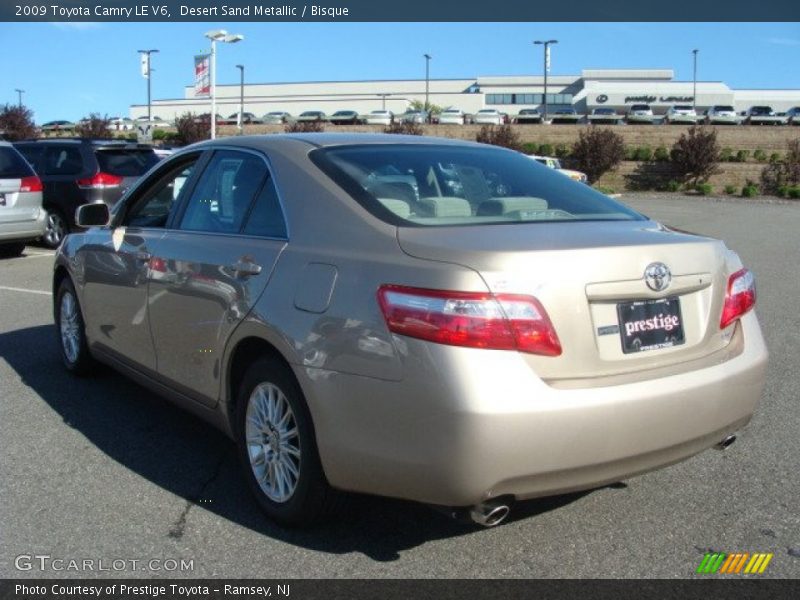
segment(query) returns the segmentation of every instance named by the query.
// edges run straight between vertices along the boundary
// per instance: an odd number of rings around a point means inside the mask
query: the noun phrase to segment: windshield
[[[643,220],[640,215],[586,185],[574,182],[520,153],[491,147],[414,144],[372,145],[346,146],[319,149],[311,153],[312,160],[357,201],[374,215],[387,222],[403,226],[444,226],[580,220]]]

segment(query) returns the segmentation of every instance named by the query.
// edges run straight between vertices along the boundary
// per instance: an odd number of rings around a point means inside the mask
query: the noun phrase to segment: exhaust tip
[[[732,434],[727,436],[721,441],[715,445],[715,449],[722,451],[726,449],[732,445],[737,439],[736,435]]]
[[[469,515],[471,520],[475,523],[484,527],[492,527],[498,525],[507,518],[511,508],[505,504],[486,503],[475,506],[471,509]]]

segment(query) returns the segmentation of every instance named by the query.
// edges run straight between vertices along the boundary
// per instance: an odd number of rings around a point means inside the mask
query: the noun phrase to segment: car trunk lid
[[[652,221],[629,221],[498,225],[440,228],[398,228],[398,242],[406,253],[417,258],[461,264],[479,272],[492,293],[525,294],[536,297],[548,312],[564,351],[558,358],[524,354],[538,375],[548,380],[597,378],[662,367],[706,356],[723,348],[730,339],[730,332],[719,331],[719,320],[730,267],[727,263],[729,252],[721,241],[670,230]],[[645,271],[655,264],[664,264],[672,274],[667,288],[653,291],[646,282]],[[670,329],[670,333],[647,332],[647,319],[656,324],[651,329]],[[670,326],[665,320],[677,316],[683,339],[674,323]]]

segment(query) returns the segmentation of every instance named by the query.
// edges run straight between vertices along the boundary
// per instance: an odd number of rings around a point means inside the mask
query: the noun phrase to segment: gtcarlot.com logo
[[[762,574],[773,557],[773,553],[710,553],[706,553],[696,571],[699,574]]]

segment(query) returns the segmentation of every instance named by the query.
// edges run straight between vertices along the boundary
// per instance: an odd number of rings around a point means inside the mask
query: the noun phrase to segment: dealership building
[[[338,110],[355,110],[362,114],[382,108],[398,113],[404,112],[413,101],[425,101],[427,84],[430,103],[444,108],[456,107],[470,114],[484,108],[494,108],[512,115],[525,108],[539,108],[543,101],[544,81],[543,76],[487,76],[467,79],[391,80],[247,84],[244,88],[244,111],[261,116],[270,111],[286,111],[295,116],[306,110],[319,110],[329,115]],[[778,113],[800,105],[800,90],[760,89],[733,89],[722,82],[696,81],[676,81],[672,69],[586,69],[577,76],[549,76],[547,88],[548,112],[573,107],[578,113],[586,114],[599,107],[610,107],[624,113],[631,104],[650,104],[656,114],[663,114],[674,104],[695,104],[699,113],[713,105],[731,105],[740,113],[755,105],[769,105]],[[194,86],[186,86],[184,98],[152,101],[152,114],[168,121],[185,112],[210,113],[210,100],[206,97],[195,97]],[[237,85],[216,85],[217,113],[225,117],[238,111],[241,88]],[[129,112],[132,119],[147,115],[147,105],[132,105]]]

